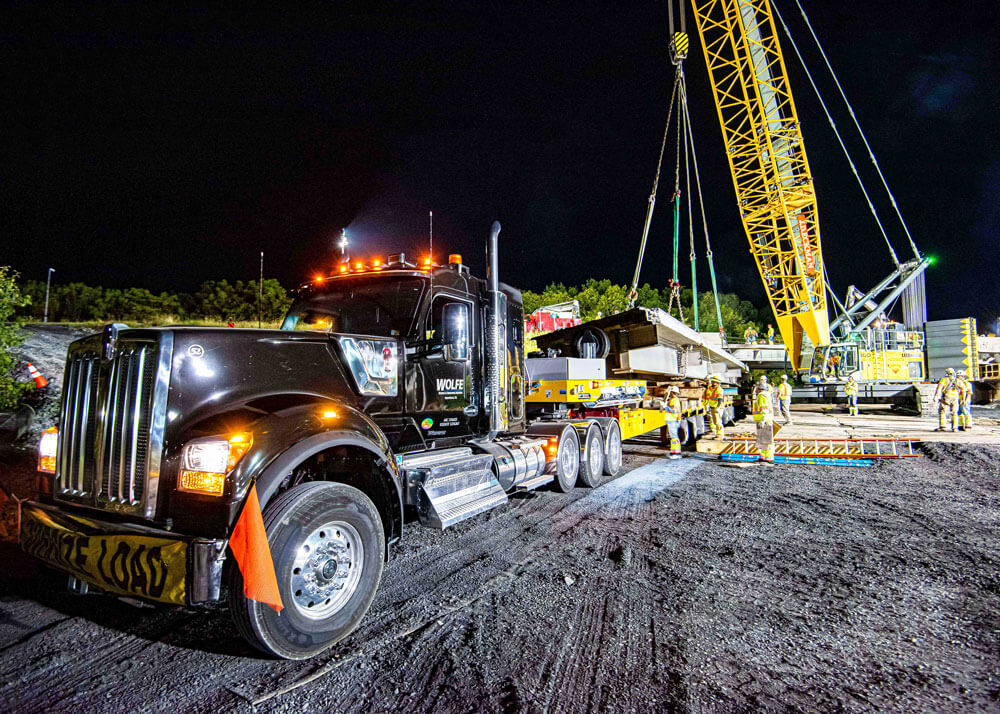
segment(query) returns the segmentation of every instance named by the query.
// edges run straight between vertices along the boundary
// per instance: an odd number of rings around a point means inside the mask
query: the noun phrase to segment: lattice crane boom
[[[798,368],[803,334],[817,347],[831,343],[815,192],[769,0],[692,0],[743,224],[750,246],[793,367]]]

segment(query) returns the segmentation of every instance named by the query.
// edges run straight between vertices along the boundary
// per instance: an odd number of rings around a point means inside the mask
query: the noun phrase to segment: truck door
[[[473,305],[471,301],[446,294],[439,294],[434,297],[426,317],[424,338],[429,347],[414,363],[416,374],[412,375],[413,389],[407,389],[408,409],[416,420],[426,441],[460,439],[469,436],[479,411],[474,394],[471,367],[473,354],[471,337],[472,333]]]

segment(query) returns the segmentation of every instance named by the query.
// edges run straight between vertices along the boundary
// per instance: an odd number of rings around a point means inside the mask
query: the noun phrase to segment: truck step
[[[508,497],[493,473],[493,456],[489,454],[473,454],[470,449],[452,449],[438,453],[431,452],[404,459],[402,464],[407,480],[407,501],[416,506],[421,522],[425,525],[443,529],[470,517],[506,502]]]
[[[544,472],[532,478],[517,484],[517,490],[533,490],[538,488],[553,481],[555,477],[553,473],[548,473]]]

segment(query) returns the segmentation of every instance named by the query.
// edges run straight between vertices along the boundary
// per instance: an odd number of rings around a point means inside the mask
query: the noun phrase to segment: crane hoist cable
[[[676,71],[668,111],[668,115],[661,144],[653,185],[648,201],[647,209],[635,272],[628,295],[628,307],[633,307],[636,301],[638,284],[656,199],[662,166],[663,157],[670,126],[681,75],[680,68]]]
[[[683,70],[679,61],[677,61],[679,84],[681,91],[678,96],[675,177],[674,191],[672,199],[673,210],[672,251],[673,256],[672,267],[672,276],[669,282],[670,294],[667,312],[671,312],[676,301],[679,318],[684,321],[683,306],[681,300],[679,273],[679,238],[680,216],[680,201],[681,197],[680,176],[681,140],[683,130],[682,117],[683,113],[680,103],[680,99],[683,92],[684,80]]]
[[[687,102],[686,82],[681,86],[681,107],[684,114],[684,120],[686,128],[686,132],[690,145],[691,156],[703,227],[706,249],[706,256],[709,267],[718,328],[725,342],[725,336],[717,287],[717,283],[705,209],[692,127]],[[693,287],[696,294],[696,284],[694,276],[694,247],[692,241],[692,261]]]
[[[691,265],[692,309],[693,313],[694,329],[700,332],[696,262],[696,255],[694,241],[694,227],[693,216],[689,150],[690,138],[687,123],[684,119],[686,115],[686,107],[684,103],[686,96],[685,86],[682,79],[681,94],[681,111],[679,115],[683,129],[684,143],[685,183],[687,198],[689,237],[689,256]]]
[[[865,185],[849,152],[843,140],[835,122],[811,74],[808,69],[796,43],[776,4],[772,1],[772,7],[784,30],[785,34],[793,48],[815,93],[827,119],[838,141],[863,194],[870,210],[889,250],[894,265],[899,267],[900,263],[898,258]]]
[[[884,176],[877,160],[863,130],[831,64],[799,0],[794,0],[817,46],[845,104],[858,132],[862,139],[868,152],[869,157],[879,176],[902,226],[915,256],[919,261],[922,257],[914,241],[894,196]]]

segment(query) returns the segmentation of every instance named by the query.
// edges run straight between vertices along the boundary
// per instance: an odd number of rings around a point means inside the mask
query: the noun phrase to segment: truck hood
[[[171,434],[181,434],[208,417],[229,411],[248,409],[266,412],[281,408],[282,400],[293,400],[297,397],[330,399],[362,409],[364,405],[355,390],[331,336],[321,332],[299,332],[272,330],[191,327],[187,328],[157,328],[167,338],[161,343],[172,343],[166,421],[167,441]]]

